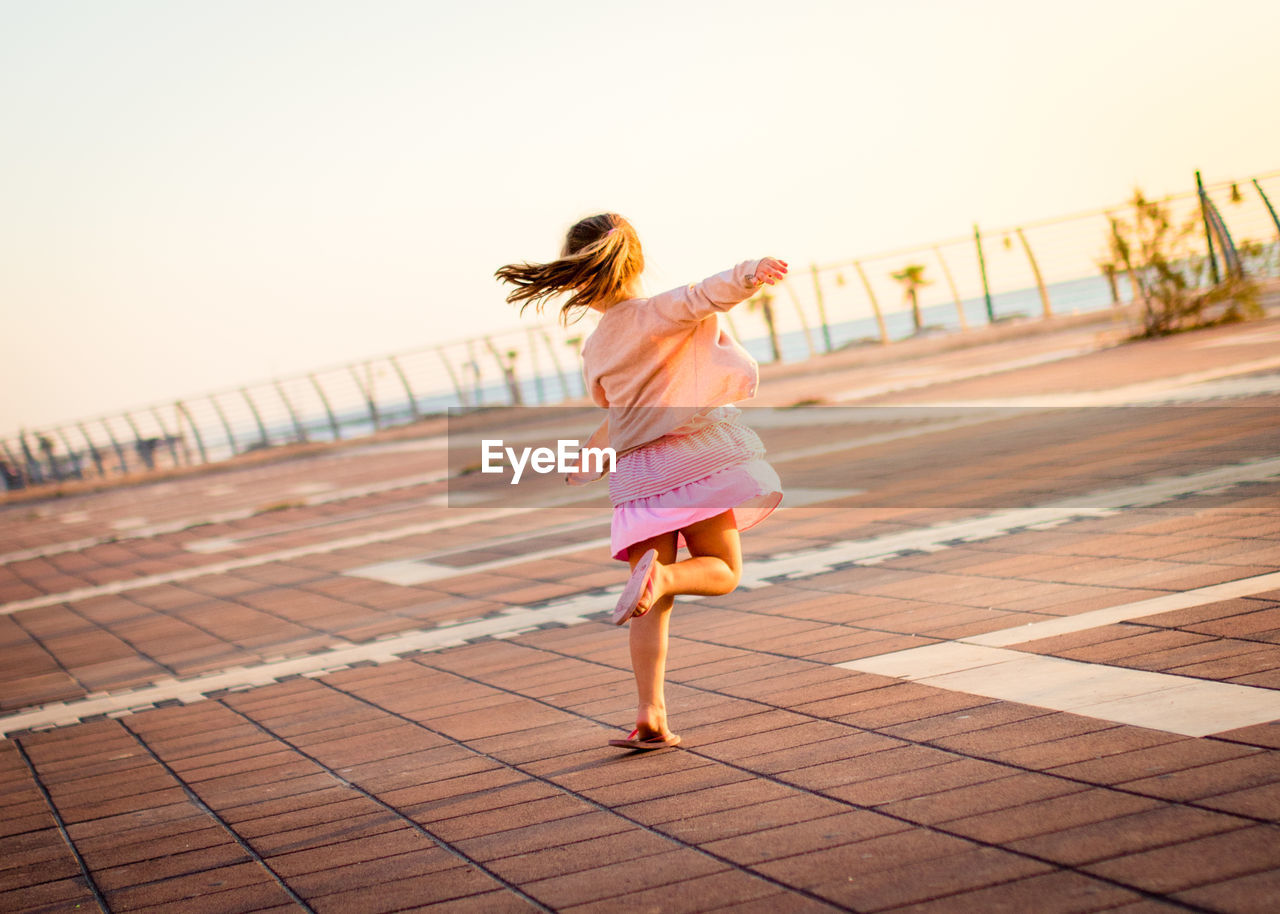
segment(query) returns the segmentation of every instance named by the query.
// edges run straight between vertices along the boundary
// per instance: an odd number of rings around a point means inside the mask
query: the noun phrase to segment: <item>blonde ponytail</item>
[[[531,304],[540,315],[547,300],[568,291],[574,292],[560,308],[559,319],[566,325],[578,319],[596,303],[611,304],[623,298],[627,289],[644,269],[644,258],[638,237],[629,222],[617,214],[607,213],[583,219],[570,228],[559,259],[546,263],[528,263],[508,264],[495,271],[495,277],[516,287],[505,298],[511,304],[521,303],[521,314]]]

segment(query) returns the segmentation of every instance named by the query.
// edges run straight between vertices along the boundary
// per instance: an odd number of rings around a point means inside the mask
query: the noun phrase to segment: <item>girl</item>
[[[734,402],[754,396],[758,380],[757,363],[719,326],[718,314],[749,298],[763,282],[772,285],[787,274],[786,262],[772,258],[746,262],[698,283],[645,299],[639,281],[645,264],[640,242],[630,223],[614,213],[585,218],[569,229],[560,258],[549,263],[509,264],[496,271],[497,278],[515,286],[506,299],[540,311],[548,299],[568,292],[559,316],[565,325],[593,309],[602,316],[582,350],[587,387],[596,403],[610,412],[587,446],[611,445],[618,455],[617,470],[610,476],[612,557],[629,562],[633,570],[612,617],[620,625],[630,620],[630,653],[639,697],[635,729],[627,739],[610,740],[610,745],[633,749],[654,749],[677,745],[681,739],[668,728],[664,689],[670,611],[676,595],[722,595],[733,591],[742,575],[739,532],[763,520],[782,501],[778,476],[764,460],[761,440],[741,423]],[[686,546],[691,557],[677,561],[679,546]]]

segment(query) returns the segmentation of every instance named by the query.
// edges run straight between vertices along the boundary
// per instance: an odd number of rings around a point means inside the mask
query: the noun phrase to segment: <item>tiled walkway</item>
[[[1095,327],[871,367],[837,356],[807,374],[789,366],[763,381],[764,406],[831,397],[877,410],[785,409],[760,415],[758,426],[795,503],[746,535],[744,585],[732,595],[677,603],[667,695],[680,749],[632,756],[604,744],[630,725],[634,702],[625,635],[606,621],[623,566],[606,558],[607,500],[596,491],[556,508],[531,510],[450,488],[442,427],[426,427],[420,437],[0,509],[0,911],[801,911],[1276,911],[1280,889],[1280,374],[1276,319],[1113,349]]]

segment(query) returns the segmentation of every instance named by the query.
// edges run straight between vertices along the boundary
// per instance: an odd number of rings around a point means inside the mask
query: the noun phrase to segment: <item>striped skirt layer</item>
[[[611,535],[613,557],[625,561],[630,546],[732,510],[737,528],[743,531],[769,516],[782,499],[781,484],[774,469],[764,460],[765,449],[757,434],[737,421],[737,409],[712,412],[711,421],[700,424],[687,433],[669,435],[619,457],[616,471],[610,475],[610,494],[614,507]]]

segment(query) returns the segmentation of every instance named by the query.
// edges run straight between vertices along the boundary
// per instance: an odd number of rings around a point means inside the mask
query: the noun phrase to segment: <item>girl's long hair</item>
[[[643,251],[634,228],[620,215],[608,213],[584,218],[568,230],[560,258],[548,263],[518,263],[506,265],[495,271],[495,277],[516,287],[505,298],[510,303],[521,303],[521,314],[531,304],[540,315],[547,300],[566,292],[573,293],[560,308],[559,319],[565,325],[574,322],[596,303],[611,304],[622,299],[626,290],[644,269]]]

